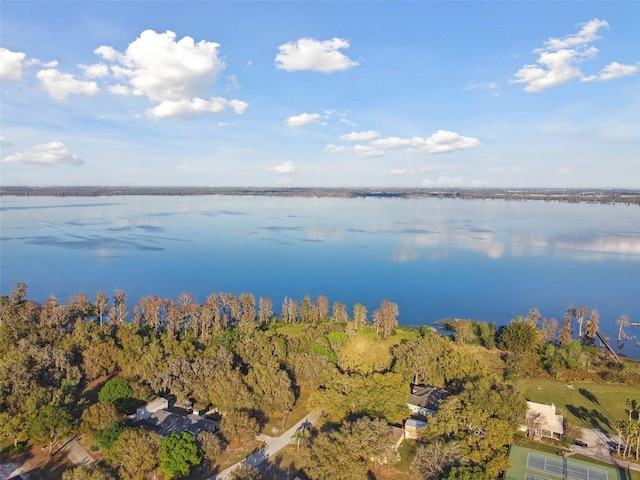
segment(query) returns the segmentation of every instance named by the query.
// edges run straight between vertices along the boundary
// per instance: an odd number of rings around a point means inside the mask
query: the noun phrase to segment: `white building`
[[[528,409],[527,413],[527,417],[533,416],[537,416],[539,421],[535,427],[534,436],[537,437],[545,437],[559,440],[564,433],[564,420],[562,415],[556,415],[556,406],[552,403],[551,405],[527,401],[527,405]],[[525,431],[530,427],[525,424],[524,429]]]

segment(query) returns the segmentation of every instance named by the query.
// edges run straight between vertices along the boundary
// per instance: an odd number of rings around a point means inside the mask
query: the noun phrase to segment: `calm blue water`
[[[385,297],[398,304],[402,324],[428,324],[443,317],[460,317],[504,323],[536,306],[545,316],[560,318],[569,303],[599,310],[602,330],[613,339],[617,336],[616,318],[625,312],[633,322],[640,322],[640,208],[636,206],[494,201],[490,200],[322,199],[206,196],[200,197],[130,197],[86,198],[2,197],[0,207],[1,243],[0,293],[7,295],[18,280],[29,284],[29,297],[41,302],[53,293],[64,303],[74,293],[85,292],[92,298],[97,291],[125,290],[131,303],[149,294],[175,298],[182,292],[190,292],[201,302],[212,292],[251,293],[272,298],[277,313],[285,296],[300,299],[306,294],[323,294],[350,307],[358,301],[373,311]],[[640,350],[632,340],[623,348],[626,354],[640,357]],[[629,328],[626,333],[640,337],[640,328]]]

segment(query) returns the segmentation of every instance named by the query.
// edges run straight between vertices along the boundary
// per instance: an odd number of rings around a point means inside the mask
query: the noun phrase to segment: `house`
[[[407,405],[413,414],[425,417],[433,415],[438,409],[439,403],[451,394],[447,391],[436,387],[419,384],[411,384],[411,391],[407,400]]]
[[[417,439],[419,436],[419,430],[423,429],[427,427],[427,423],[426,421],[409,418],[405,421],[404,430],[404,438],[411,439]]]
[[[214,432],[218,430],[218,423],[195,414],[189,414],[187,415],[175,413],[165,410],[158,410],[142,421],[151,426],[162,436],[167,436],[173,433],[178,433],[187,432],[195,436],[200,432],[204,430]]]
[[[544,437],[559,440],[564,433],[564,420],[562,415],[557,415],[555,404],[549,405],[535,402],[527,401],[528,408],[525,425],[520,428],[524,431],[533,430],[531,437]]]
[[[145,405],[136,409],[136,420],[139,421],[147,419],[154,413],[160,410],[168,410],[169,405],[167,399],[160,397],[158,397]]]
[[[202,417],[197,412],[186,415],[169,411],[168,400],[163,398],[157,398],[136,410],[136,421],[143,422],[155,430],[162,436],[167,436],[173,433],[178,433],[187,432],[195,435],[204,430],[214,432],[218,430],[218,422]]]

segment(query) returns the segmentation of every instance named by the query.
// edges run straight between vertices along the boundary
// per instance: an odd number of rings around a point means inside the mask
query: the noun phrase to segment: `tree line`
[[[169,478],[180,478],[201,462],[216,470],[219,456],[232,444],[251,442],[270,420],[283,419],[298,403],[303,389],[309,391],[307,408],[323,411],[323,426],[297,438],[300,462],[308,478],[365,479],[373,469],[388,468],[397,460],[388,425],[399,425],[411,414],[406,404],[411,382],[437,386],[449,391],[418,442],[412,471],[421,478],[494,478],[508,467],[508,447],[526,415],[526,400],[510,381],[519,376],[545,374],[563,378],[588,367],[599,367],[598,374],[626,381],[624,370],[592,346],[590,333],[598,318],[596,311],[569,306],[563,322],[582,330],[582,340],[568,339],[535,309],[497,330],[494,324],[455,318],[438,322],[447,335],[441,335],[429,327],[408,331],[398,340],[398,306],[386,298],[370,316],[362,303],[348,308],[323,296],[284,299],[277,315],[270,299],[247,294],[216,293],[200,304],[187,292],[173,300],[150,296],[140,299],[130,312],[125,291],[116,290],[111,298],[100,291],[92,300],[85,294],[76,294],[64,305],[53,296],[41,304],[27,298],[28,286],[18,282],[10,295],[0,299],[0,432],[19,443],[29,439],[46,445],[50,452],[74,431],[92,438],[107,460],[105,467],[89,469],[94,478],[141,478],[155,470]],[[129,424],[124,416],[157,395],[189,401],[202,411],[214,407],[222,416],[220,433],[201,432],[197,437],[164,437]],[[88,383],[101,378],[110,378],[99,391],[98,402],[90,402],[81,393]],[[487,363],[483,352],[498,351],[505,365],[499,373]],[[84,470],[69,473],[65,480],[81,480]]]
[[[554,201],[571,203],[628,204],[640,204],[640,192],[635,190],[622,189],[618,190],[544,189],[495,189],[481,188],[477,189],[429,188],[300,188],[284,187],[280,188],[246,187],[139,187],[132,186],[116,187],[82,186],[78,187],[64,186],[52,187],[0,186],[0,195],[31,196],[85,197],[134,195],[139,196],[169,196],[208,195],[289,197],[316,198],[328,197],[335,198],[437,198],[474,199],[495,199],[515,201],[533,200]]]

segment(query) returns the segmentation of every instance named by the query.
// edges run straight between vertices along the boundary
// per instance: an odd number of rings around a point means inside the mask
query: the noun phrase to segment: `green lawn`
[[[629,398],[640,399],[640,388],[636,386],[615,385],[575,382],[568,384],[550,379],[519,379],[514,382],[528,400],[548,404],[554,403],[561,413],[577,425],[590,428],[600,428],[609,432],[615,434],[614,420],[628,418],[628,414],[625,409],[625,401]]]

